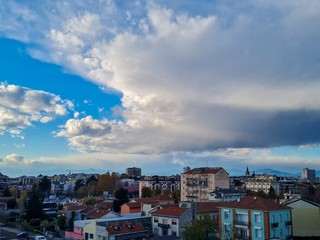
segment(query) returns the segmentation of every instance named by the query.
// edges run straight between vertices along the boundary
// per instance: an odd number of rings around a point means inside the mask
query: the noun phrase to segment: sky
[[[298,175],[304,167],[320,170],[320,29],[320,2],[316,0],[305,1],[291,0],[196,1],[192,0],[178,1],[167,0],[151,1],[97,0],[15,1],[0,0],[0,172],[11,177],[26,175],[47,175],[83,172],[103,173],[109,171],[123,173],[127,167],[141,167],[143,175],[168,175],[181,173],[184,167],[222,167],[232,175],[244,175],[247,165],[252,172],[264,169],[274,169]]]

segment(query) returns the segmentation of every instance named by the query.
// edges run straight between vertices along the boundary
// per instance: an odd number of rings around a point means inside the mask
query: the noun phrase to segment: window
[[[85,233],[85,240],[88,240],[89,234],[87,233]]]
[[[262,229],[255,229],[255,237],[258,238],[262,238]]]
[[[231,233],[231,226],[229,224],[225,224],[224,227],[224,231],[226,234]]]
[[[230,217],[230,212],[231,211],[228,210],[224,211],[224,217],[225,219],[229,219]]]
[[[254,215],[254,219],[255,223],[261,223],[262,219],[261,213],[255,213]]]
[[[90,233],[89,237],[90,239],[94,239],[94,234]]]
[[[168,224],[168,219],[163,219],[163,224]]]
[[[177,236],[177,232],[176,231],[172,231],[172,235],[175,236]]]
[[[158,236],[158,228],[154,228],[154,234],[157,234]]]
[[[176,219],[172,219],[172,225],[177,225],[177,220]]]
[[[154,222],[156,223],[160,222],[159,221],[158,217],[154,217]]]

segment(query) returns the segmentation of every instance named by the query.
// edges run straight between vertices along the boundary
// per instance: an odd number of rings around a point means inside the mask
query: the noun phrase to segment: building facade
[[[139,197],[142,197],[142,189],[145,187],[147,187],[151,189],[161,189],[161,191],[167,190],[171,192],[175,191],[176,190],[180,190],[180,176],[178,175],[174,176],[169,176],[171,177],[163,176],[149,176],[142,178],[139,182]]]
[[[192,201],[199,202],[208,200],[211,192],[218,188],[229,189],[229,176],[227,172],[222,168],[211,168],[205,167],[203,168],[195,168],[181,174],[181,201]]]
[[[141,177],[141,168],[133,167],[128,168],[126,169],[126,173],[130,179],[131,178]]]
[[[245,239],[252,240],[275,239],[292,239],[292,225],[291,210],[290,208],[277,203],[270,199],[265,199],[252,196],[247,196],[236,201],[223,203],[218,207],[220,219],[219,224],[220,239]]]
[[[303,168],[301,173],[301,177],[303,180],[307,180],[312,182],[316,180],[316,173],[315,169]]]

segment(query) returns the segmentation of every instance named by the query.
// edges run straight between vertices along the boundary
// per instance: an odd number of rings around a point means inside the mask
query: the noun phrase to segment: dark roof
[[[282,210],[287,209],[291,209],[291,208],[281,204],[277,203],[273,200],[254,196],[247,196],[234,201],[228,202],[224,202],[220,204],[219,208],[221,207],[226,208],[245,209],[260,210],[265,211]]]
[[[204,168],[195,168],[188,171],[182,174],[215,174],[219,172],[221,170],[225,171],[222,167],[212,168],[206,167],[202,167]]]
[[[156,211],[152,213],[152,215],[161,216],[178,217],[180,216],[188,210],[188,208],[174,207],[166,207],[168,208],[164,208]]]

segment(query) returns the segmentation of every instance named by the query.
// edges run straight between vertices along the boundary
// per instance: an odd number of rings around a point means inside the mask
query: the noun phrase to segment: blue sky
[[[0,0],[0,118],[0,168],[2,173],[11,176],[66,173],[66,170],[95,172],[116,171],[122,173],[128,167],[140,167],[146,175],[165,175],[181,173],[183,167],[222,166],[231,174],[243,174],[247,166],[252,170],[271,168],[296,174],[304,167],[320,169],[319,149],[320,131],[320,70],[319,66],[320,32],[317,25],[320,19],[318,1],[168,1],[93,1],[89,4],[85,1],[10,1]]]

